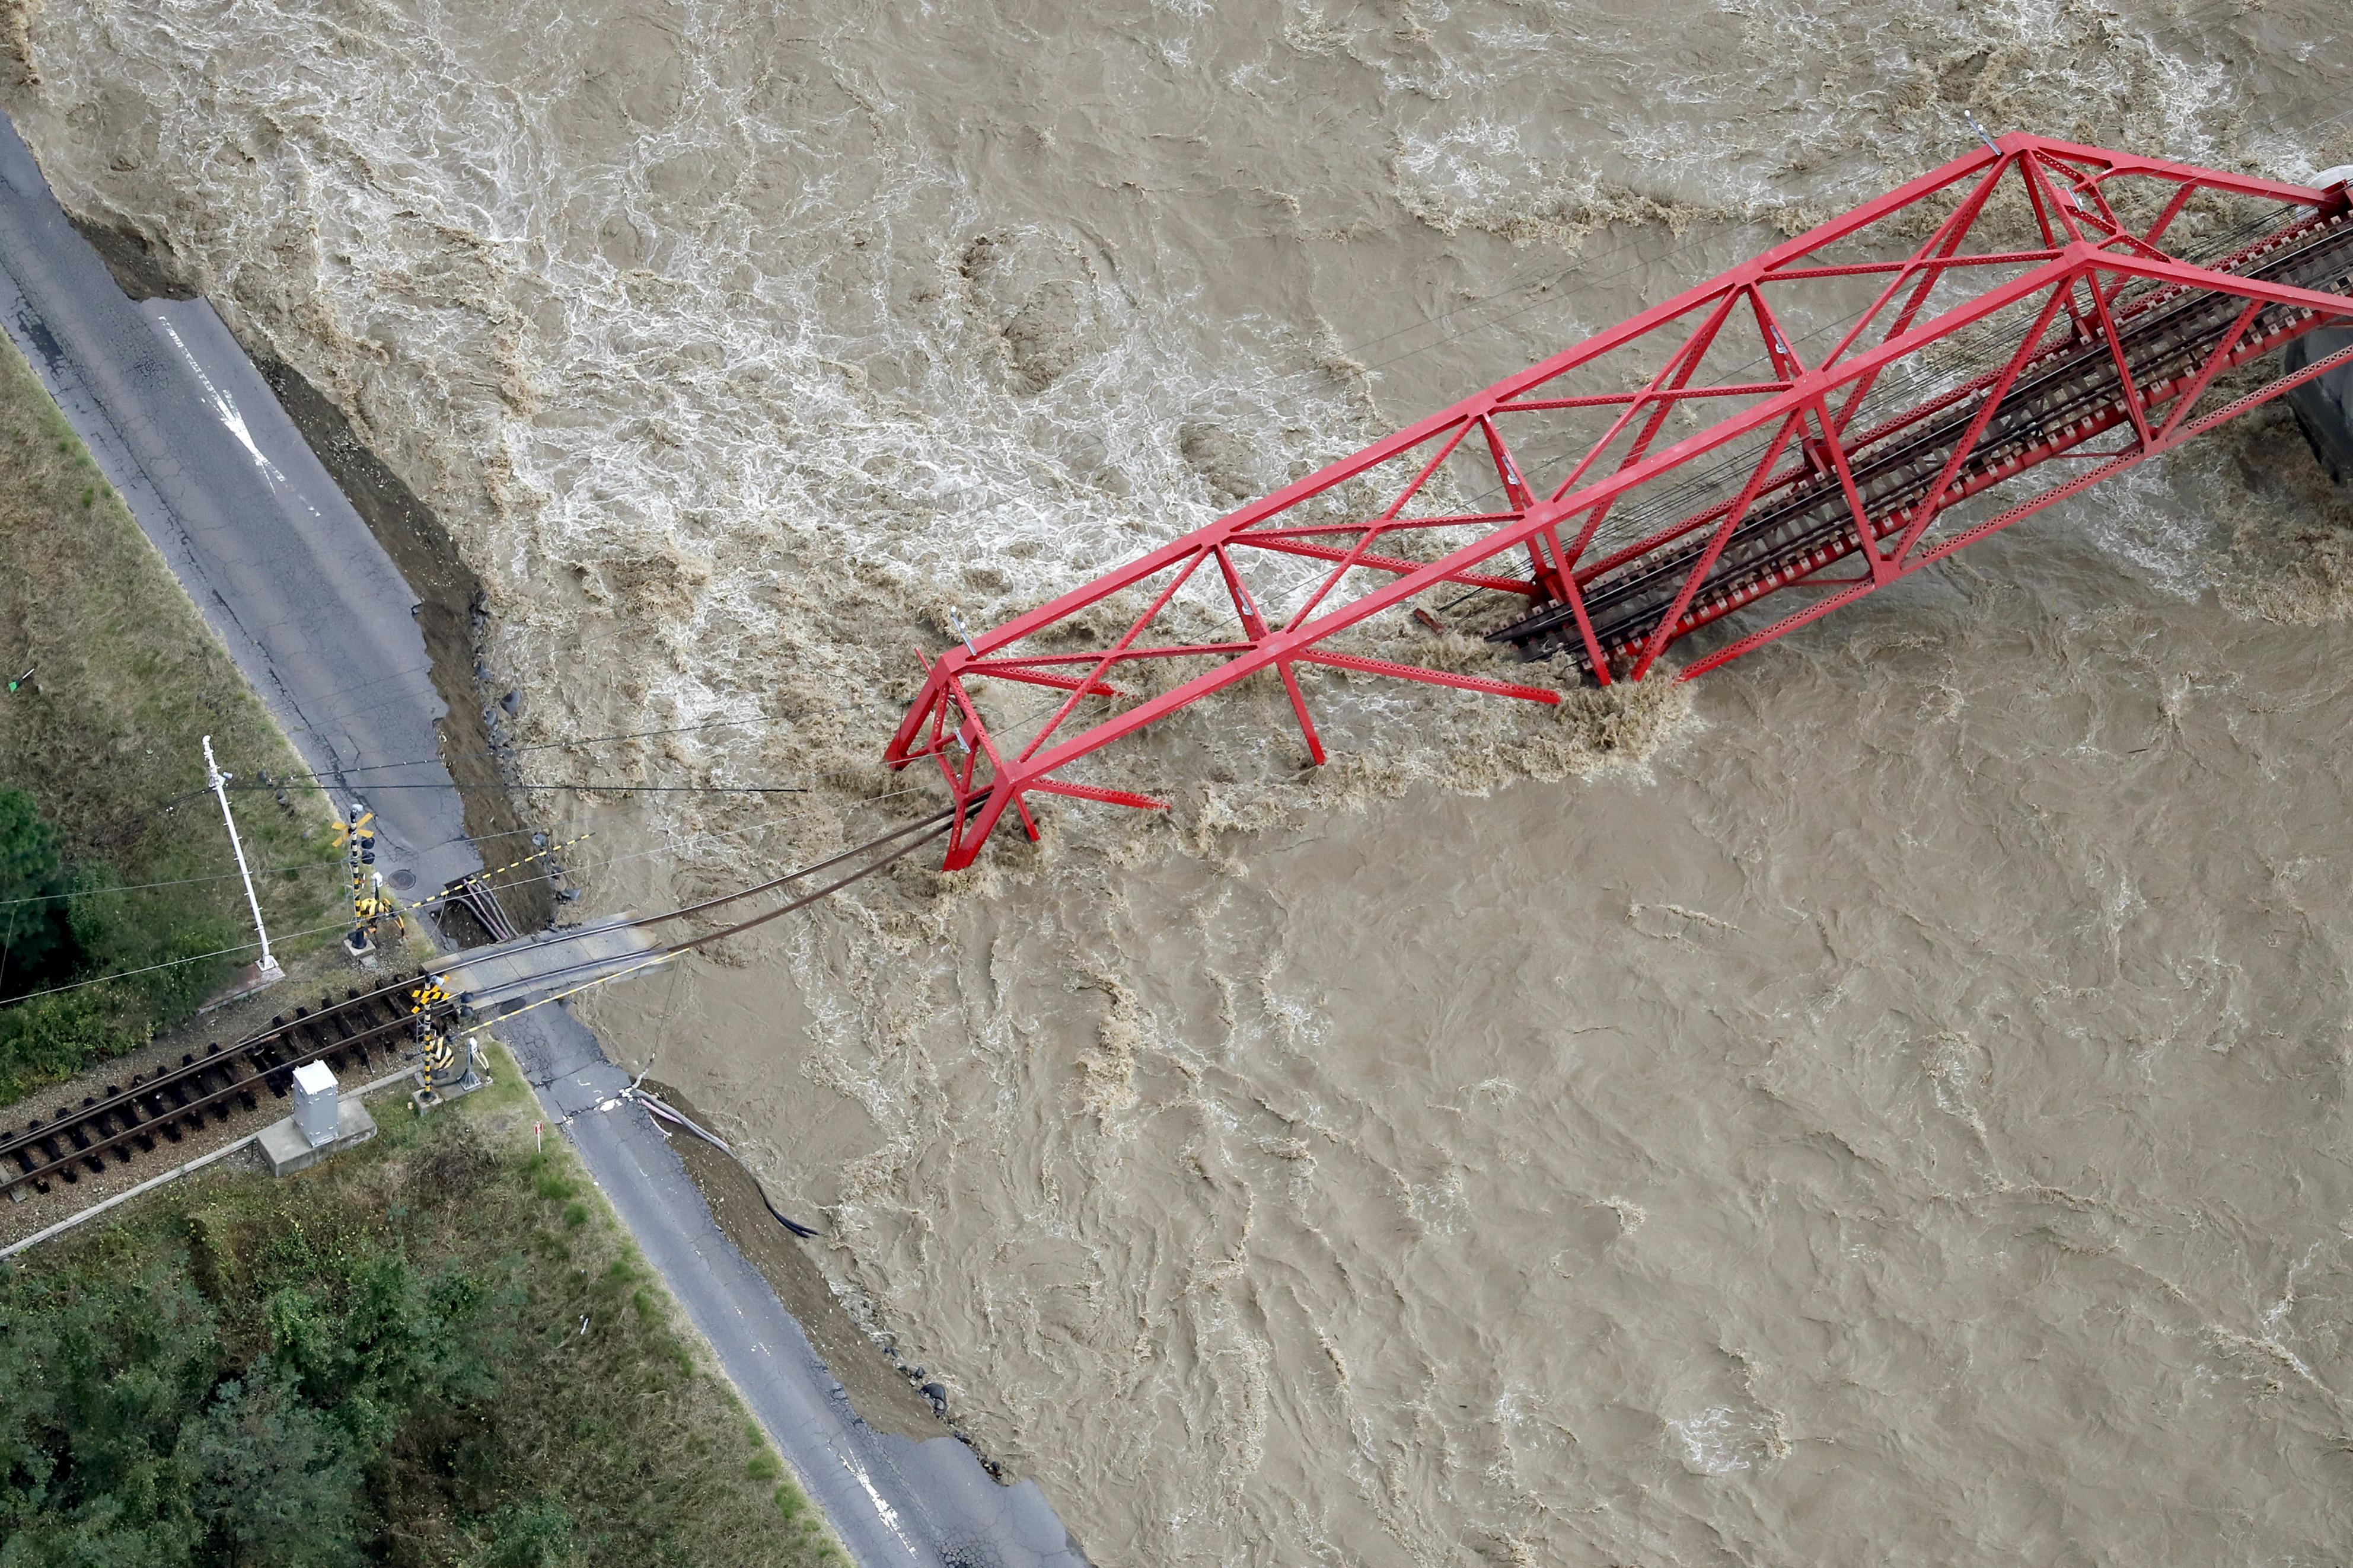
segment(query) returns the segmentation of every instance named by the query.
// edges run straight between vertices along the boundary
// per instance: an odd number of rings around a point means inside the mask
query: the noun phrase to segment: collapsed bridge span
[[[1279,678],[1313,759],[1324,752],[1296,669],[1318,665],[1547,703],[1550,688],[1368,656],[1346,634],[1393,607],[1452,620],[1531,658],[1562,658],[1596,684],[1648,677],[1670,644],[1779,593],[1800,595],[1793,610],[1703,651],[1676,678],[1703,674],[2348,362],[2353,348],[2308,357],[2282,374],[2250,374],[2258,358],[2325,325],[2353,321],[2353,218],[2342,170],[2309,188],[2014,132],[938,657],[885,753],[893,767],[929,760],[947,782],[954,815],[946,866],[968,866],[1008,810],[1035,836],[1026,797],[1041,793],[1149,808],[1151,796],[1070,777],[1069,769],[1114,742],[1254,674]],[[1061,693],[1030,717],[992,727],[976,698],[989,681]],[[1118,686],[1145,665],[1165,689],[1137,701]]]

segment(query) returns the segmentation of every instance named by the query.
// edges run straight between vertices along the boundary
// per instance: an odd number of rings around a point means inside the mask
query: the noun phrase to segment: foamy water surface
[[[2347,1131],[2346,524],[2282,416],[2261,415],[1691,688],[1550,714],[1335,677],[1310,690],[1345,756],[1305,778],[1277,693],[1248,691],[1098,765],[1180,803],[1166,822],[1081,806],[952,885],[913,874],[592,1008],[609,1044],[723,1111],[776,1189],[825,1216],[824,1266],[857,1314],[939,1379],[981,1447],[1041,1485],[1100,1563],[2335,1562],[2348,1538],[2353,1205]],[[1964,118],[2293,177],[2349,159],[2347,25],[2333,5],[1830,4],[826,6],[50,1],[10,107],[68,203],[163,240],[239,326],[330,390],[447,521],[491,589],[487,662],[523,694],[521,739],[753,721],[540,760],[535,776],[815,783],[809,797],[541,797],[543,816],[596,829],[590,903],[657,908],[866,835],[925,800],[871,764],[946,616],[998,620],[1971,144]]]

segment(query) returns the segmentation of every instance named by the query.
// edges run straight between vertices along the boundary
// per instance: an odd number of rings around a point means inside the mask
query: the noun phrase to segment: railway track
[[[323,996],[315,1009],[300,1006],[242,1040],[182,1055],[179,1064],[137,1074],[83,1098],[79,1105],[0,1132],[0,1189],[20,1201],[155,1153],[160,1146],[178,1144],[206,1122],[227,1123],[234,1114],[259,1110],[263,1097],[284,1099],[297,1068],[322,1059],[334,1069],[385,1068],[417,1052],[419,1004],[447,1031],[462,1005],[435,973],[420,972],[370,991],[347,990],[342,1001]],[[688,917],[779,889],[888,848],[876,858],[766,912],[657,949],[543,968],[535,978],[561,996],[781,918],[880,870],[948,830],[950,812],[942,811],[799,870],[675,910],[627,922],[643,927]],[[554,937],[536,948],[541,956],[594,931]]]
[[[104,1173],[111,1163],[124,1166],[182,1141],[210,1120],[217,1123],[259,1109],[263,1098],[283,1099],[296,1068],[321,1059],[340,1073],[348,1066],[364,1070],[397,1060],[416,1037],[409,993],[427,978],[418,974],[366,993],[349,988],[341,1000],[322,995],[316,1009],[300,1006],[240,1041],[183,1055],[178,1064],[132,1076],[125,1085],[110,1084],[72,1107],[0,1135],[0,1189],[19,1199]]]
[[[2130,418],[2115,358],[2105,342],[2071,332],[2065,322],[2005,394],[1942,495],[1946,508],[2054,457],[2072,455]],[[1759,494],[1677,622],[1678,637],[1781,588],[1796,585],[1860,550],[1855,513],[1834,477],[1801,456]],[[1873,542],[1905,531],[1997,383],[1997,364],[1854,438],[1851,468]],[[1650,638],[1730,503],[1694,512],[1603,558],[1584,579],[1584,603],[1604,655],[1613,662],[1631,658]],[[2214,292],[2169,286],[2124,290],[2113,303],[2134,385],[2157,415],[2198,384],[2195,369],[2232,329],[2243,300]],[[2307,218],[2213,263],[2216,269],[2332,293],[2353,293],[2353,214]],[[1591,662],[1566,605],[1548,604],[1484,634],[1534,659],[1563,654],[1589,675]],[[2311,326],[2310,312],[2275,306],[2259,311],[2227,358],[2234,366],[2278,346]]]

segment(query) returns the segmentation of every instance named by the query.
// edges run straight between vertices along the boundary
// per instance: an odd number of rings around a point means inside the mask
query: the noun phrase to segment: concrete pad
[[[310,1167],[341,1151],[373,1139],[378,1130],[374,1120],[359,1098],[347,1096],[339,1102],[336,1135],[332,1141],[313,1147],[290,1116],[270,1125],[259,1135],[259,1143],[274,1176],[284,1176]]]

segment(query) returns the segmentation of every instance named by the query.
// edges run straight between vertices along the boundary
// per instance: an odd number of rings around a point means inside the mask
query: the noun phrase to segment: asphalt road
[[[944,1436],[919,1442],[868,1426],[762,1277],[727,1240],[647,1110],[624,1096],[630,1076],[606,1058],[590,1030],[558,1007],[541,1007],[496,1025],[599,1184],[705,1337],[723,1349],[730,1373],[861,1564],[869,1568],[1085,1568],[1085,1561],[1034,1481],[1000,1487],[956,1439]]]
[[[208,303],[131,302],[61,211],[11,123],[0,115],[0,322],[35,366],[100,465],[316,772],[342,783],[336,804],[375,782],[424,785],[369,796],[380,822],[379,868],[428,889],[482,865],[463,834],[460,800],[437,754],[433,721],[444,712],[411,611],[416,596],[317,460]],[[699,1190],[591,1032],[558,1005],[538,1008],[500,1026],[541,1099],[804,1483],[863,1568],[1083,1568],[1084,1560],[1033,1482],[1001,1488],[952,1436],[918,1443],[869,1427],[768,1286],[718,1229]]]
[[[13,127],[0,117],[0,316],[106,474],[314,771],[335,784],[336,806],[373,784],[447,784],[433,725],[446,710],[434,689],[424,641],[411,613],[417,598],[324,470],[208,302],[130,301],[60,210]],[[381,826],[378,865],[390,879],[408,871],[418,896],[481,866],[454,789],[386,788],[368,797]]]

